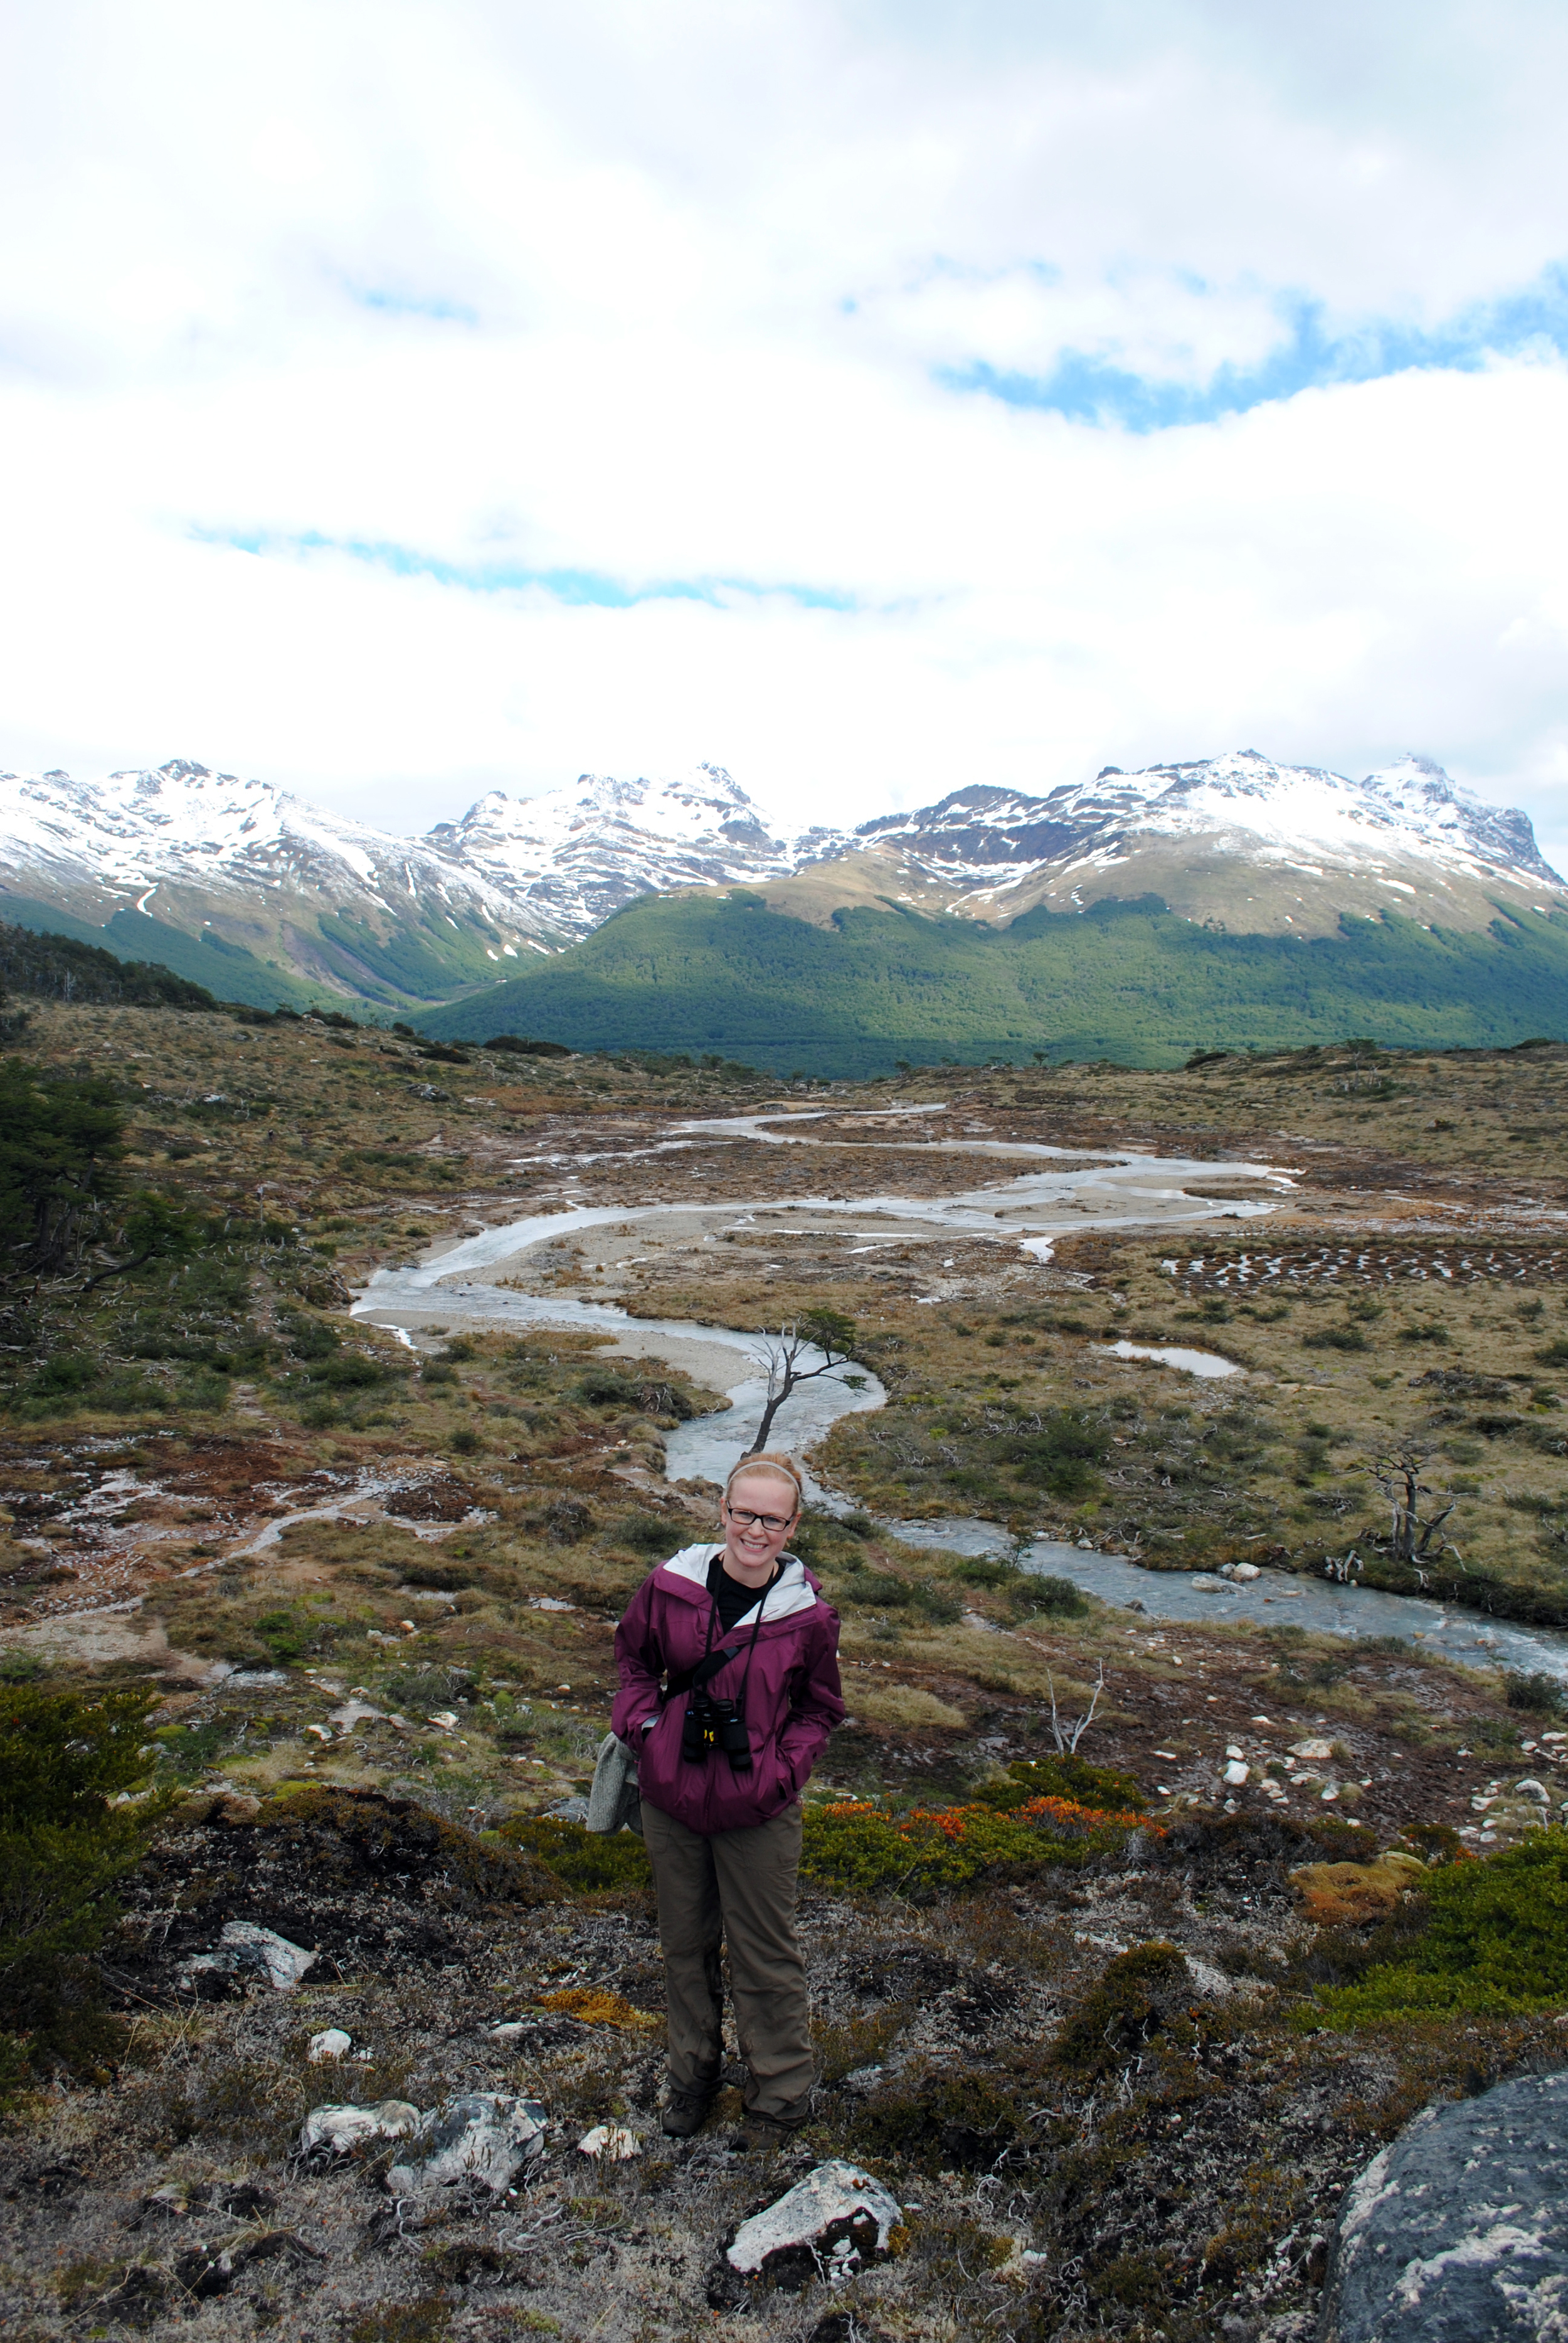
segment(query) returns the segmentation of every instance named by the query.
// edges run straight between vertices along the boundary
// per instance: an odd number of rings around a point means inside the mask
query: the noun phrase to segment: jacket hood
[[[819,1598],[815,1584],[799,1559],[786,1553],[781,1558],[781,1576],[768,1590],[761,1604],[763,1627],[774,1625],[815,1607]],[[708,1573],[715,1555],[723,1549],[710,1542],[683,1549],[660,1566],[655,1576],[672,1592],[689,1593],[706,1598]],[[759,1605],[755,1604],[727,1631],[729,1635],[758,1624]]]

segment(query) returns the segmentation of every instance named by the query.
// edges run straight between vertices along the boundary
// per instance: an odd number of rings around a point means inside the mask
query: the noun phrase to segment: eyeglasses
[[[788,1527],[795,1515],[782,1516],[758,1513],[734,1506],[728,1506],[729,1518],[741,1528],[756,1526],[770,1534]]]

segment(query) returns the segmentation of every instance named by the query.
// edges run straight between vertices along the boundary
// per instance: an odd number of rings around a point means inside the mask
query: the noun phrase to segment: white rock
[[[430,1713],[427,1721],[444,1730],[454,1730],[458,1721],[455,1713],[450,1711]]]
[[[841,2241],[848,2241],[851,2253],[840,2261],[886,2250],[891,2230],[902,2221],[901,2207],[883,2186],[855,2165],[835,2158],[819,2166],[773,2204],[741,2224],[726,2255],[730,2267],[743,2275],[758,2274],[773,2256],[806,2248],[822,2260],[829,2259]]]
[[[1544,1806],[1549,1803],[1549,1795],[1542,1782],[1533,1777],[1526,1777],[1514,1784],[1515,1795],[1525,1796]]]
[[[328,2028],[311,2036],[307,2049],[307,2056],[310,2063],[324,2063],[335,2061],[344,2056],[351,2046],[352,2036],[340,2028]]]
[[[1222,1591],[1224,1583],[1217,1574],[1206,1573],[1195,1573],[1189,1577],[1189,1585],[1195,1592]]]
[[[1257,1580],[1261,1574],[1260,1566],[1243,1562],[1232,1565],[1230,1574],[1233,1581],[1240,1583],[1248,1583]]]
[[[518,2020],[500,2023],[487,2029],[487,2038],[505,2044],[515,2042],[528,2030],[526,2021]]]
[[[1223,1781],[1230,1786],[1241,1786],[1248,1781],[1250,1769],[1246,1763],[1237,1760],[1233,1760],[1225,1766]]]
[[[330,1744],[334,1738],[332,1731],[326,1725],[317,1723],[310,1723],[304,1729],[306,1734],[316,1738],[323,1744]]]
[[[628,2160],[641,2153],[641,2146],[634,2134],[624,2127],[599,2125],[589,2130],[577,2144],[578,2152],[589,2157],[605,2161]]]
[[[1239,1760],[1242,1758],[1244,1755],[1243,1749],[1238,1745],[1227,1745],[1224,1753],[1228,1759]]]
[[[1333,1753],[1332,1744],[1325,1739],[1312,1738],[1291,1745],[1291,1754],[1300,1759],[1321,1762],[1331,1758]]]
[[[1193,1988],[1205,1997],[1216,2000],[1224,2000],[1232,1996],[1236,1990],[1235,1983],[1220,1968],[1191,1955],[1183,1956]]]
[[[543,2153],[546,2111],[534,2103],[491,2093],[457,2095],[420,2118],[417,2137],[422,2153],[391,2167],[387,2176],[387,2192],[397,2197],[416,2197],[470,2180],[480,2183],[497,2196],[507,2190],[522,2165]]]
[[[276,1990],[291,1991],[317,1961],[318,1954],[298,1946],[271,1930],[254,1923],[228,1922],[221,1931],[218,1946],[212,1953],[195,1956],[181,1965],[186,1975],[205,1971],[240,1975],[248,1972],[262,1975]]]
[[[324,2148],[337,2156],[377,2139],[411,2137],[420,2123],[419,2110],[409,2103],[390,2099],[371,2107],[350,2104],[326,2104],[309,2111],[300,2136],[300,2154],[307,2155]]]

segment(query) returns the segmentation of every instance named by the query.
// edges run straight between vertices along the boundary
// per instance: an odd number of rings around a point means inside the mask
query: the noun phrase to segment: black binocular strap
[[[740,1645],[709,1652],[690,1669],[672,1673],[667,1681],[662,1697],[667,1700],[694,1688],[700,1690],[726,1665],[739,1656]],[[757,1617],[747,1649],[747,1666],[739,1697],[743,1704],[749,1675],[750,1664],[763,1617],[767,1597],[778,1581],[777,1575],[760,1591]],[[711,1637],[719,1609],[716,1603],[708,1623],[707,1636]],[[658,1670],[649,1669],[657,1677]]]
[[[694,1688],[702,1689],[728,1664],[739,1656],[740,1646],[709,1653],[691,1668],[671,1674],[665,1687],[665,1698],[672,1697]]]

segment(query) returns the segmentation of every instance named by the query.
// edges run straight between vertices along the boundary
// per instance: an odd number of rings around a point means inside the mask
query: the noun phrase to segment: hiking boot
[[[689,2138],[700,2130],[708,2117],[713,2095],[710,2091],[688,2091],[670,2087],[660,2117],[661,2128],[666,2136],[676,2138]]]
[[[802,2127],[799,2123],[789,2124],[765,2113],[748,2111],[744,2117],[734,2141],[735,2149],[743,2153],[784,2148],[797,2145],[801,2137]]]

